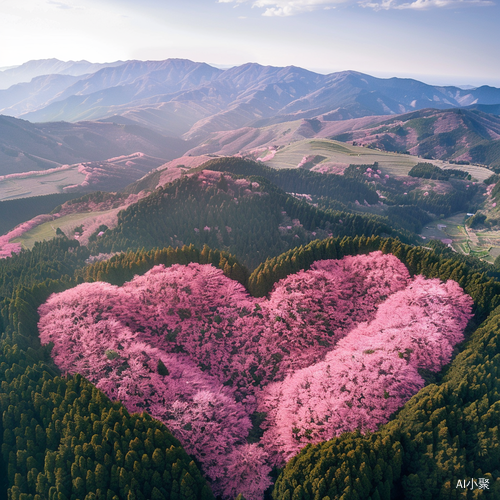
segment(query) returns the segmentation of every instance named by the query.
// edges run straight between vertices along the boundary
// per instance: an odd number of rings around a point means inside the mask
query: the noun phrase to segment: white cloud
[[[314,11],[320,9],[327,10],[334,9],[336,5],[347,3],[354,3],[354,0],[218,0],[218,3],[232,3],[236,4],[249,3],[254,7],[264,9],[263,16],[270,16],[284,17]],[[388,10],[392,9],[401,10],[409,9],[418,10],[425,10],[448,7],[459,8],[459,7],[490,6],[495,5],[494,0],[415,0],[408,2],[401,0],[382,0],[378,2],[370,0],[363,0],[356,2],[363,7],[371,8],[375,10]]]
[[[65,3],[54,1],[49,1],[48,4],[53,5],[58,8],[61,9],[73,9],[74,7]]]
[[[412,9],[421,10],[434,8],[438,7],[459,7],[482,6],[492,6],[496,4],[490,0],[416,0],[413,2],[400,4],[394,8],[401,9]]]
[[[73,60],[86,59],[95,62],[101,62],[127,58],[127,53],[124,47],[122,33],[126,33],[129,38],[135,35],[137,16],[128,21],[120,17],[120,13],[105,4],[94,5],[91,0],[24,0],[20,2],[4,2],[0,1],[0,46],[10,48],[0,54],[1,66],[19,64],[29,60],[50,58],[54,57],[63,60]]]
[[[411,2],[402,3],[395,0],[384,0],[380,2],[363,1],[359,2],[361,6],[371,8],[375,10],[387,10],[391,9],[402,10],[428,10],[438,8],[453,7],[451,8],[481,6],[492,6],[496,4],[490,0],[415,0]]]
[[[263,13],[264,16],[273,16],[284,17],[312,11],[320,9],[328,9],[335,8],[335,5],[347,2],[351,0],[218,0],[218,3],[251,3],[253,7],[265,9]]]

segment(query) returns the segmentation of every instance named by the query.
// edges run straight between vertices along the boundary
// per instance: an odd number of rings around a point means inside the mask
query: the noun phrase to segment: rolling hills
[[[500,120],[498,116],[481,112],[460,109],[446,110],[428,109],[412,113],[404,114],[392,119],[384,121],[365,129],[359,129],[336,135],[335,138],[357,144],[379,148],[386,151],[407,152],[427,158],[453,160],[459,162],[468,162],[486,164],[493,168],[500,168],[499,142],[500,138]]]
[[[148,129],[135,125],[120,125],[111,123],[83,122],[73,124],[62,122],[43,124],[33,124],[27,121],[0,115],[0,175],[47,169],[80,162],[93,161],[102,161],[110,158],[139,152],[169,160],[181,155],[189,148],[189,144],[179,139],[170,138]]]
[[[0,201],[42,196],[60,193],[86,192],[98,190],[109,191],[117,191],[140,178],[146,173],[163,164],[165,160],[145,155],[141,153],[135,153],[130,155],[111,158],[105,161],[84,162],[71,165],[65,165],[46,170],[41,170],[7,175],[0,177]]]
[[[486,200],[491,205],[490,189],[482,182],[493,175],[487,168],[468,165],[451,165],[445,162],[433,162],[454,175],[438,180],[407,176],[420,159],[407,155],[389,153],[324,139],[306,139],[275,150],[260,150],[260,161],[251,161],[259,152],[240,158],[209,156],[185,156],[165,164],[159,159],[136,154],[112,159],[106,162],[89,162],[33,174],[19,174],[3,179],[3,196],[12,198],[33,195],[38,191],[53,192],[100,189],[111,191],[132,182],[124,191],[127,195],[137,195],[143,198],[153,191],[142,203],[130,206],[129,211],[141,213],[141,206],[152,202],[161,190],[179,190],[182,183],[203,170],[215,170],[253,178],[261,186],[264,179],[276,188],[264,188],[270,195],[263,198],[253,210],[260,210],[259,204],[274,198],[273,189],[284,190],[271,204],[284,207],[285,196],[300,198],[308,215],[308,231],[292,236],[309,238],[326,230],[349,235],[353,229],[334,222],[335,218],[352,221],[360,217],[356,231],[367,234],[361,227],[366,223],[378,234],[397,234],[406,241],[414,241],[426,221],[453,216],[457,213],[478,210]],[[104,224],[109,228],[122,224],[115,218],[118,211],[129,206],[119,203],[114,208],[113,216],[106,211],[112,207],[90,208],[84,205],[80,216],[73,215],[54,224],[54,215],[48,220],[41,220],[28,227],[25,235],[14,233],[4,236],[5,243],[31,247],[36,239],[53,237],[59,225],[68,236],[73,236],[73,229],[80,224],[92,229]],[[180,226],[161,244],[184,244],[200,242],[219,247],[223,238],[225,250],[238,253],[229,243],[232,236],[200,231],[204,227],[234,227],[226,220],[213,224],[204,219],[197,220],[207,209],[199,206],[200,215],[194,215],[193,210],[208,194],[197,200],[171,201],[175,213],[190,212],[195,219]],[[158,206],[150,215],[132,216],[134,227],[123,226],[124,238],[112,237],[114,243],[110,246],[105,235],[99,241],[99,253],[146,245],[150,237],[146,234],[150,218],[157,219]],[[277,249],[285,250],[290,243],[278,224],[269,229],[270,238]],[[251,262],[256,262],[262,253],[257,244],[263,238],[256,238]],[[215,204],[209,211],[215,214],[224,207],[230,211],[229,206],[213,199]],[[241,211],[244,207],[231,204],[231,210]],[[325,226],[315,224],[322,219],[331,221]],[[141,170],[154,170],[141,178]],[[62,212],[65,216],[79,211],[72,207],[71,212]],[[244,206],[256,202],[245,198]],[[85,242],[91,234],[85,228]],[[274,220],[274,215],[268,213],[269,221]],[[171,233],[170,229],[165,229],[165,236]],[[303,217],[291,216],[302,222]],[[294,227],[289,221],[284,227]],[[362,223],[364,215],[370,216]],[[53,190],[65,183],[65,187]],[[335,212],[327,216],[329,209]]]
[[[400,115],[389,119],[383,116],[357,118],[338,121],[327,121],[324,115],[308,119],[302,119],[259,127],[246,127],[229,131],[214,132],[186,153],[190,155],[212,154],[229,155],[239,154],[255,158],[265,156],[265,151],[277,151],[276,159],[285,148],[294,148],[297,142],[315,139],[333,139],[345,143],[352,156],[370,154],[362,149],[355,149],[359,146],[371,148],[374,156],[381,152],[396,153],[402,164],[412,163],[418,157],[440,161],[459,163],[470,163],[486,165],[494,169],[500,165],[499,145],[500,117],[474,110],[456,109],[439,110],[433,109],[425,109]],[[346,163],[340,157],[332,162]],[[404,159],[403,155],[410,155],[411,159]],[[381,156],[378,161],[383,162]]]

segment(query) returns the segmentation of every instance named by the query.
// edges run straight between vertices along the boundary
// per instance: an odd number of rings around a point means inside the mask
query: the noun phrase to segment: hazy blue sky
[[[450,84],[488,84],[500,87],[500,7],[495,0],[191,0],[184,1],[156,0],[24,0],[20,1],[0,0],[0,67],[20,64],[28,60],[54,57],[64,60],[86,59],[93,62],[109,62],[114,60],[183,58],[228,66],[250,62],[278,66],[294,65],[324,73],[350,69],[380,76],[413,76],[429,83]]]

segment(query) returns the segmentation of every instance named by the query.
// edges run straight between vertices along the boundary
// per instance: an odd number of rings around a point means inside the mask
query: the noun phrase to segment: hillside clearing
[[[78,172],[78,164],[73,167],[60,171],[45,174],[40,172],[33,172],[33,175],[22,177],[10,177],[0,180],[0,201],[11,199],[25,198],[31,196],[39,196],[60,193],[64,192],[64,187],[84,183],[86,174]]]
[[[102,218],[118,210],[114,209],[105,211],[95,212],[76,213],[64,216],[49,222],[44,223],[26,232],[21,236],[12,240],[11,243],[20,243],[23,248],[27,249],[31,249],[34,245],[36,241],[40,241],[49,240],[55,237],[57,228],[59,228],[69,237],[73,237],[74,228],[82,225],[84,226],[94,222],[98,218]]]
[[[379,167],[383,174],[402,176],[408,175],[412,167],[421,162],[429,162],[443,169],[456,169],[469,172],[476,181],[482,181],[492,175],[491,171],[484,167],[472,165],[457,165],[439,160],[426,160],[415,156],[381,151],[331,140],[323,139],[308,139],[292,143],[278,150],[272,159],[263,163],[270,167],[278,169],[289,168],[296,168],[300,164],[304,157],[321,155],[326,158],[312,169],[320,171],[322,166],[326,167],[330,164],[338,165],[343,163],[346,167],[351,164],[357,165],[378,163]]]

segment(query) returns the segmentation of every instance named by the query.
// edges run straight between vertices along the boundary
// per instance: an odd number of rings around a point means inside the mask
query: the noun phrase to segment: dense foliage
[[[108,231],[88,246],[94,254],[134,249],[193,244],[200,248],[205,244],[213,248],[221,248],[233,254],[242,256],[241,260],[252,269],[270,255],[276,255],[299,244],[307,243],[319,236],[324,237],[329,235],[344,236],[382,234],[400,234],[388,224],[374,218],[336,212],[325,212],[305,202],[293,198],[263,179],[253,180],[239,179],[216,172],[203,171],[198,175],[183,178],[158,190],[119,214],[117,227]],[[409,235],[405,241],[413,241]]]
[[[423,227],[432,219],[426,211],[419,207],[414,205],[395,205],[387,208],[385,215],[393,226],[397,227],[399,226],[413,233],[420,233]]]
[[[274,500],[296,498],[338,498],[369,499],[398,498],[421,499],[477,498],[484,492],[484,498],[497,498],[500,494],[500,441],[498,435],[498,426],[500,411],[500,398],[496,382],[500,369],[500,309],[496,309],[473,335],[464,351],[458,355],[440,384],[432,384],[411,399],[397,417],[378,432],[371,435],[347,434],[318,446],[308,448],[289,462],[277,482],[273,494]],[[489,490],[478,490],[479,477],[488,480]],[[470,484],[467,490],[456,487],[465,480]],[[475,490],[470,487],[475,477]]]
[[[42,344],[53,343],[52,357],[63,372],[83,374],[108,396],[123,401],[129,411],[146,411],[165,423],[200,462],[216,493],[230,499],[240,492],[249,500],[259,499],[270,484],[268,462],[280,465],[307,443],[322,441],[351,429],[374,430],[424,384],[416,369],[438,370],[451,359],[452,347],[463,338],[462,332],[470,317],[471,301],[453,281],[444,285],[421,278],[409,283],[408,271],[396,258],[377,252],[367,255],[314,263],[310,270],[291,275],[281,281],[266,300],[251,299],[242,286],[211,266],[159,266],[119,288],[102,282],[82,285],[52,297],[39,310],[41,318],[39,325]],[[250,415],[258,405],[268,416],[263,442],[267,453],[255,444],[245,444],[251,426]],[[253,455],[253,468],[250,472],[248,462],[240,458]],[[303,394],[296,395],[297,389],[308,387]],[[314,377],[306,384],[303,377]]]
[[[500,415],[499,395],[494,381],[499,369],[500,332],[498,327],[500,312],[497,308],[469,341],[465,351],[455,360],[442,385],[432,385],[422,391],[410,401],[397,419],[375,434],[363,437],[356,434],[348,434],[317,447],[307,448],[297,457],[290,461],[276,484],[273,495],[275,499],[306,498],[425,498],[450,498],[459,479],[478,477],[489,479],[491,491],[500,492],[497,425]],[[378,238],[356,238],[317,242],[270,260],[255,270],[250,279],[250,287],[255,286],[257,280],[270,286],[286,269],[290,272],[308,268],[314,260],[377,249],[397,255],[407,266],[411,272],[457,281],[474,299],[477,320],[483,320],[499,303],[500,285],[487,277],[478,262],[472,260],[468,267],[464,261],[443,248],[435,252],[406,246],[395,240],[382,240]],[[468,498],[483,492],[477,490],[462,493]]]
[[[90,254],[87,248],[81,247],[76,240],[68,240],[65,236],[48,241],[36,243],[31,251],[23,251],[8,258],[0,260],[0,299],[11,296],[19,286],[30,287],[37,283],[50,279],[59,279],[63,276],[72,276],[76,269],[85,265],[85,261]]]
[[[387,186],[383,193],[387,196],[388,202],[395,205],[405,205],[414,206],[442,218],[459,212],[470,211],[474,211],[476,204],[476,196],[479,190],[478,186],[472,183],[466,184],[466,181],[449,180],[451,188],[444,193],[437,192],[433,190],[414,189],[402,193],[401,185],[390,189]]]
[[[420,247],[414,247],[403,244],[398,240],[375,237],[356,237],[354,238],[332,238],[320,241],[314,241],[307,245],[289,251],[277,257],[268,259],[254,270],[250,276],[248,287],[251,294],[258,297],[266,295],[280,279],[301,269],[308,269],[314,261],[325,259],[337,259],[347,255],[353,255],[377,250],[397,256],[407,267],[412,275],[421,274],[429,278],[438,278],[442,280],[453,279],[474,299],[476,316],[482,321],[491,310],[500,304],[500,284],[486,273],[487,266],[474,259],[456,255],[444,246],[437,246],[434,251]]]
[[[0,425],[0,482],[12,500],[131,498],[213,498],[199,471],[218,467],[189,457],[168,429],[177,434],[188,452],[195,454],[196,447],[228,451],[223,475],[236,479],[225,490],[230,498],[242,492],[237,485],[243,475],[261,480],[246,483],[248,499],[259,496],[269,482],[268,469],[293,455],[303,444],[312,443],[286,465],[274,489],[274,499],[298,500],[313,499],[452,498],[458,493],[473,499],[482,491],[459,492],[457,480],[489,478],[491,499],[500,494],[498,481],[500,407],[497,384],[500,354],[499,310],[487,317],[500,303],[500,284],[488,276],[488,266],[433,243],[434,251],[371,235],[399,234],[384,220],[332,210],[324,211],[292,197],[268,183],[264,169],[258,179],[238,179],[232,174],[184,179],[157,192],[121,214],[118,227],[97,238],[92,247],[93,263],[87,266],[91,251],[62,237],[0,262],[0,410],[4,417]],[[457,282],[474,300],[475,317],[466,334],[469,343],[455,346],[451,368],[443,375],[431,372],[447,361],[459,336],[447,343],[432,335],[415,347],[405,344],[408,337],[390,339],[397,352],[389,360],[375,310],[370,311],[360,283],[354,279],[353,303],[368,315],[369,326],[346,322],[343,334],[333,340],[325,325],[339,320],[345,307],[326,286],[329,269],[312,266],[315,261],[380,251],[401,260],[397,290],[389,283],[390,298],[404,293],[407,286],[420,286],[415,274]],[[78,375],[63,377],[38,339],[38,308],[54,292],[98,286],[106,295],[132,279],[123,289],[152,290],[136,303],[149,322],[133,333],[151,342],[139,351],[131,341],[107,347],[99,359],[99,369],[112,369],[101,378],[104,391],[136,388],[149,391],[148,379],[163,391],[150,397],[188,395],[158,419],[168,420],[167,427],[145,415],[133,415]],[[155,300],[170,300],[168,293],[154,287],[157,266],[187,265],[191,262],[219,267],[218,280],[231,278],[248,287],[252,298],[235,282],[226,296],[252,304],[252,308],[222,307],[218,311],[202,310],[203,301],[194,302],[184,285],[176,291],[179,301],[172,316],[154,309]],[[458,194],[430,195],[423,192],[397,199],[400,185],[353,170],[353,180],[371,191],[382,186],[388,196],[386,216],[412,232],[423,218],[422,207],[434,213],[468,205],[478,190],[457,180]],[[330,419],[331,409],[319,404],[320,379],[331,382],[330,398],[336,398],[335,385],[357,369],[363,380],[363,399],[345,384],[337,385],[354,420],[366,409],[380,408],[381,415],[359,421],[364,431],[385,420],[399,404],[393,394],[394,377],[370,381],[370,374],[386,362],[400,382],[401,404],[426,381],[432,383],[415,395],[397,415],[377,432],[362,435],[347,427],[332,426],[329,431],[318,422]],[[337,185],[320,186],[312,172],[303,171],[285,190],[301,194],[301,182],[316,196],[337,196],[349,203]],[[245,325],[258,332],[256,365],[264,367],[261,373],[241,364],[238,349],[245,354],[246,342],[237,345],[236,327],[245,334]],[[202,427],[210,411],[222,417],[217,427],[224,439],[207,440]],[[310,328],[312,316],[326,313],[316,298],[320,292],[335,313],[327,319],[316,318],[319,328]],[[439,304],[442,286],[431,280],[422,282],[423,298],[434,296]],[[197,343],[186,327],[195,325],[197,312],[208,325]],[[448,325],[439,312],[416,317],[423,323]],[[396,328],[422,339],[410,323],[402,321]],[[367,360],[365,368],[342,356],[343,351]],[[229,251],[256,269],[251,276]],[[142,378],[121,382],[124,373],[138,373]],[[290,392],[282,391],[283,378],[290,377]],[[375,274],[373,292],[380,289],[380,275]],[[132,411],[146,409],[136,397]],[[108,332],[120,334],[121,328],[110,324]],[[386,306],[388,314],[398,308],[389,301]],[[402,294],[398,304],[411,310]],[[188,437],[197,434],[199,440],[190,445]],[[301,280],[303,275],[311,279],[309,288]],[[478,322],[486,322],[468,339]],[[388,277],[397,268],[382,268]],[[123,313],[133,317],[137,311],[129,308]],[[430,339],[432,350],[420,349]],[[238,425],[225,425],[239,415]],[[204,242],[224,251],[203,248]],[[309,415],[298,402],[307,401]],[[111,313],[103,308],[100,321]],[[161,332],[162,320],[171,326]],[[415,369],[415,359],[426,361]],[[124,325],[131,331],[139,323]],[[339,371],[329,373],[328,363]],[[127,251],[113,256],[104,252]],[[267,383],[265,392],[254,391]],[[103,333],[93,329],[96,340]],[[295,346],[287,354],[286,344]]]
[[[120,285],[130,280],[136,275],[142,275],[157,265],[162,264],[168,267],[174,264],[187,264],[191,262],[196,262],[202,264],[210,264],[224,271],[224,275],[246,286],[248,279],[248,270],[238,262],[236,258],[227,252],[211,249],[205,245],[201,251],[192,245],[174,248],[170,247],[147,251],[143,250],[131,251],[117,254],[113,256],[109,255],[101,255],[102,259],[77,270],[75,274],[77,278],[87,282],[98,281],[104,281],[116,285]]]
[[[75,270],[84,266],[88,250],[64,239],[56,239],[50,242],[36,245],[34,249],[0,261],[0,271],[4,279],[3,296],[0,305],[0,329],[2,333],[0,361],[0,410],[3,414],[0,430],[3,445],[0,460],[0,484],[9,491],[9,499],[43,499],[148,498],[209,499],[213,497],[197,467],[163,425],[144,415],[130,415],[120,404],[112,403],[99,391],[81,377],[61,378],[46,349],[39,345],[37,326],[37,309],[51,294],[74,286],[85,278],[93,281],[94,272],[115,279],[127,279],[131,271],[142,272],[154,266],[154,257],[165,262],[175,261],[185,263],[192,261],[222,265],[225,272],[231,272],[234,265],[244,271],[231,256],[207,248],[200,252],[191,247],[153,252],[139,252],[116,256],[111,267],[99,262],[72,277]]]
[[[487,218],[486,214],[484,214],[479,212],[474,215],[466,219],[465,224],[465,225],[469,227],[474,228],[480,227],[480,226],[485,224]]]
[[[5,344],[0,359],[3,366],[2,375],[2,392],[0,396],[0,407],[3,414],[3,459],[6,464],[10,499],[17,499],[112,499],[126,498],[130,499],[213,498],[197,467],[164,426],[145,415],[131,415],[119,404],[113,404],[98,390],[79,376],[63,379],[54,375],[53,370],[44,363],[23,354],[17,347]]]
[[[464,171],[456,169],[448,169],[444,170],[431,163],[418,163],[409,171],[408,175],[414,177],[418,177],[426,179],[443,180],[449,180],[451,176],[462,180],[468,177],[468,173]]]
[[[448,216],[460,211],[471,210],[478,190],[476,185],[460,180],[464,178],[464,172],[454,169],[442,171],[452,185],[445,193],[420,189],[419,185],[411,186],[405,181],[382,174],[376,162],[372,165],[351,165],[345,170],[343,175],[327,175],[300,169],[284,169],[276,170],[254,162],[237,158],[221,158],[210,161],[199,167],[249,176],[253,175],[265,178],[289,193],[300,193],[325,198],[332,209],[337,210],[347,206],[350,211],[356,208],[357,203],[371,205],[383,200],[384,204],[391,206],[405,206],[418,207],[423,210],[439,216]]]
[[[290,193],[305,193],[318,196],[324,196],[338,201],[344,204],[357,201],[362,203],[366,200],[369,204],[377,203],[379,198],[373,187],[367,185],[364,181],[351,176],[327,175],[302,169],[273,169],[256,162],[230,157],[211,160],[203,165],[202,168],[217,171],[228,172],[239,175],[250,176],[259,176],[265,178],[283,190]]]
[[[374,238],[337,239],[333,238],[320,242],[314,242],[307,246],[285,254],[280,258],[276,258],[257,269],[249,283],[254,282],[255,276],[260,274],[271,287],[278,274],[282,274],[284,264],[289,274],[302,269],[307,269],[314,260],[340,257],[344,255],[360,253],[381,249],[386,253],[396,254],[406,265],[411,273],[422,273],[430,277],[451,278],[460,283],[475,300],[476,318],[484,318],[497,302],[498,284],[487,277],[479,263],[472,261],[467,265],[454,255],[443,248],[437,252],[402,245],[398,240],[385,240],[374,236]],[[80,273],[78,280],[50,281],[26,288],[18,285],[10,299],[4,301],[2,312],[4,335],[3,345],[9,349],[14,349],[15,357],[10,357],[7,366],[19,365],[20,373],[15,373],[11,383],[20,383],[24,378],[25,365],[30,366],[39,363],[49,375],[51,380],[55,380],[54,368],[45,350],[41,349],[35,340],[37,315],[36,308],[45,301],[52,291],[60,291],[72,286],[85,276]],[[358,446],[364,448],[370,460],[370,466],[374,472],[372,476],[361,476],[358,480],[366,485],[369,478],[371,488],[378,491],[382,498],[391,490],[397,493],[401,487],[401,482],[391,480],[391,474],[397,476],[401,455],[399,444],[389,440],[377,433],[372,436],[357,439],[356,435],[348,434],[336,443],[346,443],[347,448],[342,448],[335,452],[340,464],[337,474],[342,474],[358,463],[358,454],[346,456],[352,443],[356,443],[353,450]],[[124,279],[128,279],[133,268],[140,274],[154,265],[154,252],[140,252],[115,256],[115,268],[119,274],[123,272],[123,277],[119,278],[113,277],[121,284]],[[297,481],[295,474],[314,470],[314,468],[299,461],[296,467],[293,459],[287,467],[275,490],[275,495],[291,495],[300,483],[308,489],[308,478]],[[104,275],[111,277],[113,267],[104,262],[96,262],[85,279],[94,280],[100,270]],[[37,267],[37,260],[29,260],[30,251],[24,255],[5,260],[0,264],[5,274],[10,266],[16,267],[16,258],[24,259],[29,270],[30,262]],[[432,491],[426,482],[432,470],[423,464],[421,469],[428,472],[420,472],[418,488],[425,492]],[[170,256],[185,264],[192,256],[201,254],[186,248],[186,257],[182,257],[182,252],[170,250]],[[482,439],[483,449],[488,449],[495,444],[488,440],[491,435],[489,420],[485,420],[483,424],[486,433]],[[337,465],[332,465],[330,474],[321,464],[319,470],[326,481],[337,469]],[[448,406],[448,411],[460,412],[460,400],[453,400]],[[17,482],[28,488],[27,469],[25,474],[20,472]],[[11,393],[11,386],[2,385],[0,399]],[[425,424],[429,418],[426,410],[417,417]],[[473,465],[476,452],[473,444],[470,453],[469,463]],[[359,474],[359,467],[347,473],[353,476],[353,485]],[[241,458],[251,464],[256,464],[251,453]],[[16,476],[12,482],[8,478],[8,485],[12,494],[13,489],[16,485]],[[426,390],[417,396],[422,398],[422,405],[426,405]],[[446,468],[443,473],[445,478],[456,477]],[[18,415],[12,424],[16,429],[19,424],[21,415]],[[58,379],[61,386],[61,391],[65,390],[66,379]],[[307,455],[306,463],[313,464],[315,459]],[[409,455],[408,460],[414,456],[420,461],[424,455]],[[340,498],[341,494],[337,497],[332,490],[330,498]],[[344,457],[345,469],[340,463],[342,455]],[[293,485],[291,493],[285,493],[291,487],[283,485]],[[412,410],[405,410],[405,414],[411,416]],[[163,370],[161,365],[156,367],[158,373]],[[46,255],[46,263],[50,264],[50,256]],[[38,278],[41,282],[45,277],[40,273]],[[411,436],[406,442],[410,443],[415,440]],[[495,470],[492,466],[489,470],[494,476]],[[38,376],[32,376],[30,380],[36,381]],[[66,436],[73,436],[72,431],[68,431]],[[388,456],[394,457],[394,461],[389,461]],[[320,484],[322,489],[329,482]],[[25,276],[26,282],[34,283]],[[413,475],[409,481],[416,481]],[[49,265],[47,269],[53,269],[53,265]],[[475,357],[468,362],[473,364]],[[429,375],[422,374],[427,380]],[[485,477],[487,468],[483,468]],[[369,498],[366,494],[360,498]],[[320,449],[318,456],[323,456]],[[490,373],[489,365],[486,374]],[[15,446],[12,452],[17,453]],[[22,347],[14,347],[15,343]],[[468,373],[466,365],[463,369]],[[470,397],[474,399],[474,391]],[[360,471],[369,470],[364,467]],[[473,466],[468,465],[467,471]],[[256,435],[253,430],[250,435]],[[493,406],[491,411],[496,411]],[[210,253],[206,250],[205,255]],[[46,430],[41,423],[42,429]],[[350,484],[350,480],[345,484]]]
[[[471,300],[461,290],[455,282],[441,283],[437,280],[426,280],[419,276],[404,289],[391,295],[378,307],[374,320],[359,325],[338,342],[335,349],[328,352],[324,360],[289,375],[282,381],[265,388],[261,409],[269,414],[264,441],[269,448],[282,451],[287,460],[308,443],[325,441],[336,435],[355,430],[375,430],[413,394],[423,387],[424,381],[418,374],[418,369],[436,372],[449,362],[454,345],[463,339],[462,332],[470,317]]]

